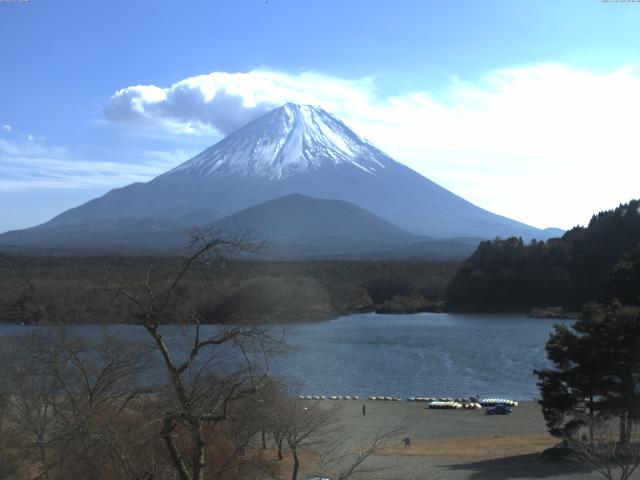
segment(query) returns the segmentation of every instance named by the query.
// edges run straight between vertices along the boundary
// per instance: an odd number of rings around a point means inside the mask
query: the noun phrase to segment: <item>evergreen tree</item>
[[[606,307],[592,304],[586,306],[580,319],[569,328],[558,324],[546,345],[547,355],[555,367],[533,372],[538,376],[541,395],[540,403],[550,432],[556,436],[571,437],[583,426],[593,426],[596,419],[619,418],[619,437],[621,442],[628,442],[634,423],[640,419],[640,308],[623,306],[615,302]]]
[[[482,242],[477,249],[460,267],[447,291],[447,305],[451,310],[466,311],[526,311],[536,307],[561,306],[570,311],[577,311],[586,301],[606,302],[618,297],[626,304],[640,304],[640,200],[634,200],[615,209],[594,215],[587,228],[577,227],[567,232],[560,239],[551,239],[546,242],[533,241],[527,245],[518,238],[500,239]]]
[[[609,294],[612,298],[617,298],[622,304],[640,304],[640,244],[633,251],[623,255],[616,265],[611,275],[609,276],[607,285]]]

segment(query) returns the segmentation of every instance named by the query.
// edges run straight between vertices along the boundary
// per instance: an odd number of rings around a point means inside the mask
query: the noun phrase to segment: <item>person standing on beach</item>
[[[365,416],[366,414],[366,404],[363,404],[362,409],[362,415]]]

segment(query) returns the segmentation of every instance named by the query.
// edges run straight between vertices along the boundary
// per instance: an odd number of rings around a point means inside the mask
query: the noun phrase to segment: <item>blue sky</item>
[[[482,207],[534,225],[568,227],[588,221],[590,214],[640,195],[634,181],[640,172],[636,129],[640,100],[640,3],[591,0],[569,1],[349,1],[257,0],[123,1],[30,0],[0,3],[0,231],[34,225],[113,188],[151,178],[219,140],[235,123],[222,125],[220,118],[248,119],[281,101],[316,103],[326,107],[396,159]]]

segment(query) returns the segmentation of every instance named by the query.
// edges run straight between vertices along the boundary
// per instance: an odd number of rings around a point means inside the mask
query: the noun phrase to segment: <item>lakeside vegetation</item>
[[[565,233],[562,237],[545,242],[533,240],[528,245],[519,238],[500,239],[482,242],[477,249],[461,266],[448,289],[447,304],[449,309],[457,311],[489,312],[508,311],[525,312],[537,307],[556,306],[563,307],[565,311],[578,312],[586,302],[606,302],[616,298],[625,304],[637,304],[639,299],[640,271],[640,200],[633,200],[614,209],[601,212],[593,216],[587,227],[576,227]]]
[[[181,288],[206,323],[260,322],[265,323],[322,320],[357,312],[407,313],[442,310],[446,287],[457,269],[455,262],[416,261],[377,261],[260,262],[250,261],[229,261],[221,266],[195,265]],[[103,290],[113,284],[131,284],[145,277],[149,268],[152,277],[159,282],[173,271],[179,262],[178,258],[122,257],[26,257],[0,255],[0,322],[35,324],[46,324],[63,317],[70,323],[137,323],[137,319],[121,305],[113,304]]]
[[[526,243],[520,238],[498,239],[483,242],[465,262],[415,260],[359,261],[228,261],[222,266],[196,265],[183,287],[199,314],[209,323],[269,323],[322,320],[359,312],[410,313],[429,311],[501,312],[525,312],[542,308],[543,313],[562,311],[577,312],[587,301],[606,302],[615,298],[624,304],[637,304],[640,281],[640,200],[634,200],[617,208],[594,215],[587,227],[575,227],[560,238]],[[111,284],[135,282],[148,273],[158,280],[170,274],[180,258],[96,256],[88,257],[15,256],[0,254],[0,322],[42,324],[64,316],[72,323],[134,323],[138,321],[123,310],[116,308],[100,292]]]

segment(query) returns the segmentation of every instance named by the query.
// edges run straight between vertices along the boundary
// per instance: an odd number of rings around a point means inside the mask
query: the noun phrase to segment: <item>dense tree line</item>
[[[637,304],[639,293],[637,287],[640,276],[640,200],[634,200],[613,210],[601,212],[593,216],[587,227],[577,227],[567,232],[560,238],[543,242],[534,240],[527,244],[519,238],[500,239],[482,242],[477,249],[461,266],[448,288],[447,304],[450,309],[473,311],[526,311],[535,307],[561,306],[570,311],[578,311],[582,304],[590,301],[603,302],[618,297],[628,304]]]
[[[387,312],[420,311],[442,308],[446,287],[456,268],[456,263],[420,261],[328,261],[306,262],[226,261],[224,265],[210,268],[197,264],[181,287],[207,323],[256,322],[263,323],[326,319],[349,313],[381,310]],[[137,322],[136,318],[102,293],[108,285],[130,283],[146,272],[150,265],[156,275],[171,272],[176,258],[112,257],[25,257],[0,255],[0,322],[45,324],[65,312],[70,323],[124,323]]]

